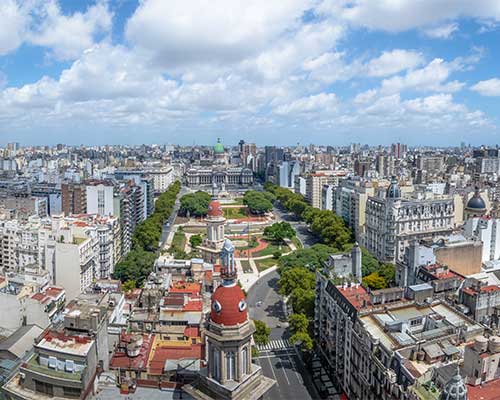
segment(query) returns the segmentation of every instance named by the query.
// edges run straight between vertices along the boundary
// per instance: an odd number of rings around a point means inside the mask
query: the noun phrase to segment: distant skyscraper
[[[398,142],[399,143],[396,143],[392,144],[391,149],[391,154],[397,159],[403,159],[405,156],[407,148],[407,146]]]

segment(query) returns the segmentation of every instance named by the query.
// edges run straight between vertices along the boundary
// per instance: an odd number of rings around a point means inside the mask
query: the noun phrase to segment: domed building
[[[207,344],[207,367],[199,371],[199,379],[192,384],[184,386],[183,390],[196,399],[219,399],[224,400],[237,399],[254,400],[261,399],[275,383],[275,381],[263,375],[261,367],[252,362],[251,348],[252,336],[255,331],[254,323],[249,319],[245,295],[237,283],[237,276],[234,258],[234,247],[229,239],[226,239],[222,251],[222,283],[216,290],[212,296],[210,313],[204,331]]]
[[[441,400],[468,400],[467,392],[467,388],[460,374],[459,367],[457,366],[456,374],[448,381],[443,389],[439,398]]]
[[[222,145],[221,140],[222,139],[218,138],[216,143],[213,148],[214,158],[214,162],[217,164],[228,164],[228,156],[225,149],[223,143]]]
[[[399,184],[396,178],[397,177],[392,176],[391,182],[387,190],[386,194],[386,198],[396,200],[401,198],[401,190],[399,186]]]
[[[479,189],[476,187],[475,191],[472,197],[468,201],[465,208],[464,212],[464,216],[466,220],[473,217],[479,217],[485,215],[487,212],[487,207],[485,202],[481,196]]]
[[[220,202],[215,198],[211,200],[208,206],[208,212],[205,220],[207,225],[207,235],[199,248],[201,251],[201,255],[204,261],[215,264],[219,263],[220,255],[224,242],[224,229],[226,220]]]

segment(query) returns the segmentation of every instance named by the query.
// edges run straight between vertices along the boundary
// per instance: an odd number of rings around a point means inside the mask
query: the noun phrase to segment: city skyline
[[[251,2],[143,1],[25,2],[9,0],[0,4],[0,18],[8,22],[0,31],[0,133],[5,140],[36,144],[78,143],[211,143],[214,137],[221,137],[225,143],[236,136],[264,144],[321,143],[337,145],[352,142],[373,143],[402,141],[410,145],[459,143],[492,144],[498,141],[498,101],[500,82],[494,56],[499,51],[498,28],[500,13],[496,1],[423,1],[417,13],[412,10],[412,2],[326,1]]]

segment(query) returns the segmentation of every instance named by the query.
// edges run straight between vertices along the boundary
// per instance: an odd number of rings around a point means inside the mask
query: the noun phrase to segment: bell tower
[[[275,381],[264,376],[260,366],[252,363],[251,352],[252,335],[256,331],[253,322],[249,319],[245,295],[237,283],[237,275],[234,260],[234,247],[229,239],[226,239],[221,251],[222,272],[222,283],[213,294],[211,301],[211,310],[206,323],[204,331],[207,347],[207,367],[199,372],[199,380],[182,388],[195,399],[238,399],[253,400],[260,399],[271,388]]]

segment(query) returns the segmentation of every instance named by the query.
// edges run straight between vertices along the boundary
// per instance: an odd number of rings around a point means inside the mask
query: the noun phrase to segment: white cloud
[[[462,17],[468,17],[481,19],[486,18],[500,21],[500,3],[496,0],[423,0],[418,3],[418,12],[416,11],[415,0],[376,0],[354,0],[343,2],[343,6],[340,11],[340,15],[345,19],[356,25],[361,25],[369,28],[397,32],[418,28],[433,26],[441,22],[452,20]]]
[[[300,17],[313,3],[309,0],[271,1],[263,0],[250,1],[240,0],[225,0],[214,2],[199,0],[188,1],[180,0],[165,1],[161,0],[144,0],[127,23],[126,36],[131,43],[143,49],[153,52],[158,62],[164,65],[172,66],[188,63],[211,62],[235,62],[258,53],[268,46],[269,42],[277,40],[288,29],[300,25]]]
[[[41,11],[41,24],[28,35],[29,41],[34,44],[49,48],[57,58],[62,60],[75,59],[85,50],[93,46],[96,37],[101,34],[109,32],[111,28],[111,21],[112,17],[109,11],[105,5],[101,3],[96,4],[88,8],[84,13],[78,12],[68,16],[62,14],[60,7],[56,2],[52,1],[45,4]]]
[[[454,92],[460,90],[465,84],[457,81],[446,82],[454,68],[441,59],[436,58],[423,68],[409,71],[403,76],[396,76],[382,81],[381,91],[385,93],[396,93],[404,90],[427,91],[433,91]]]
[[[25,42],[47,48],[57,59],[64,60],[76,59],[83,51],[95,44],[98,36],[109,32],[111,28],[111,14],[104,3],[98,3],[91,6],[84,12],[76,12],[70,15],[63,15],[57,0],[33,0],[29,1],[13,0],[5,0],[0,3],[0,20],[2,24],[0,31],[0,55],[4,55],[17,49],[21,44]]]
[[[370,102],[375,98],[377,94],[377,90],[375,89],[370,89],[368,90],[363,92],[356,95],[353,101],[356,104],[366,104]]]
[[[484,96],[489,96],[491,97],[496,96],[500,96],[500,79],[496,78],[492,78],[492,79],[481,81],[472,86],[471,89]]]
[[[401,71],[413,68],[423,63],[424,60],[422,54],[418,52],[399,49],[395,49],[395,50],[383,52],[380,57],[370,60],[367,66],[367,72],[369,76],[377,77],[381,77],[395,74]]]
[[[422,98],[417,98],[405,101],[404,104],[405,108],[411,111],[420,113],[435,114],[440,114],[458,112],[466,112],[466,107],[461,104],[457,104],[453,102],[453,98],[451,94],[437,94]]]
[[[0,2],[0,19],[2,26],[0,29],[0,55],[4,55],[14,50],[22,43],[27,26],[28,20],[27,16],[24,10],[22,10],[14,0],[4,0]]]
[[[279,106],[273,111],[279,115],[286,115],[291,114],[295,115],[300,114],[309,114],[319,112],[333,112],[336,110],[338,103],[338,99],[334,93],[320,93],[320,94],[303,97],[293,101],[293,102]]]
[[[454,33],[458,30],[458,23],[450,23],[434,27],[430,27],[423,30],[423,33],[427,36],[431,38],[440,39],[450,39]]]

